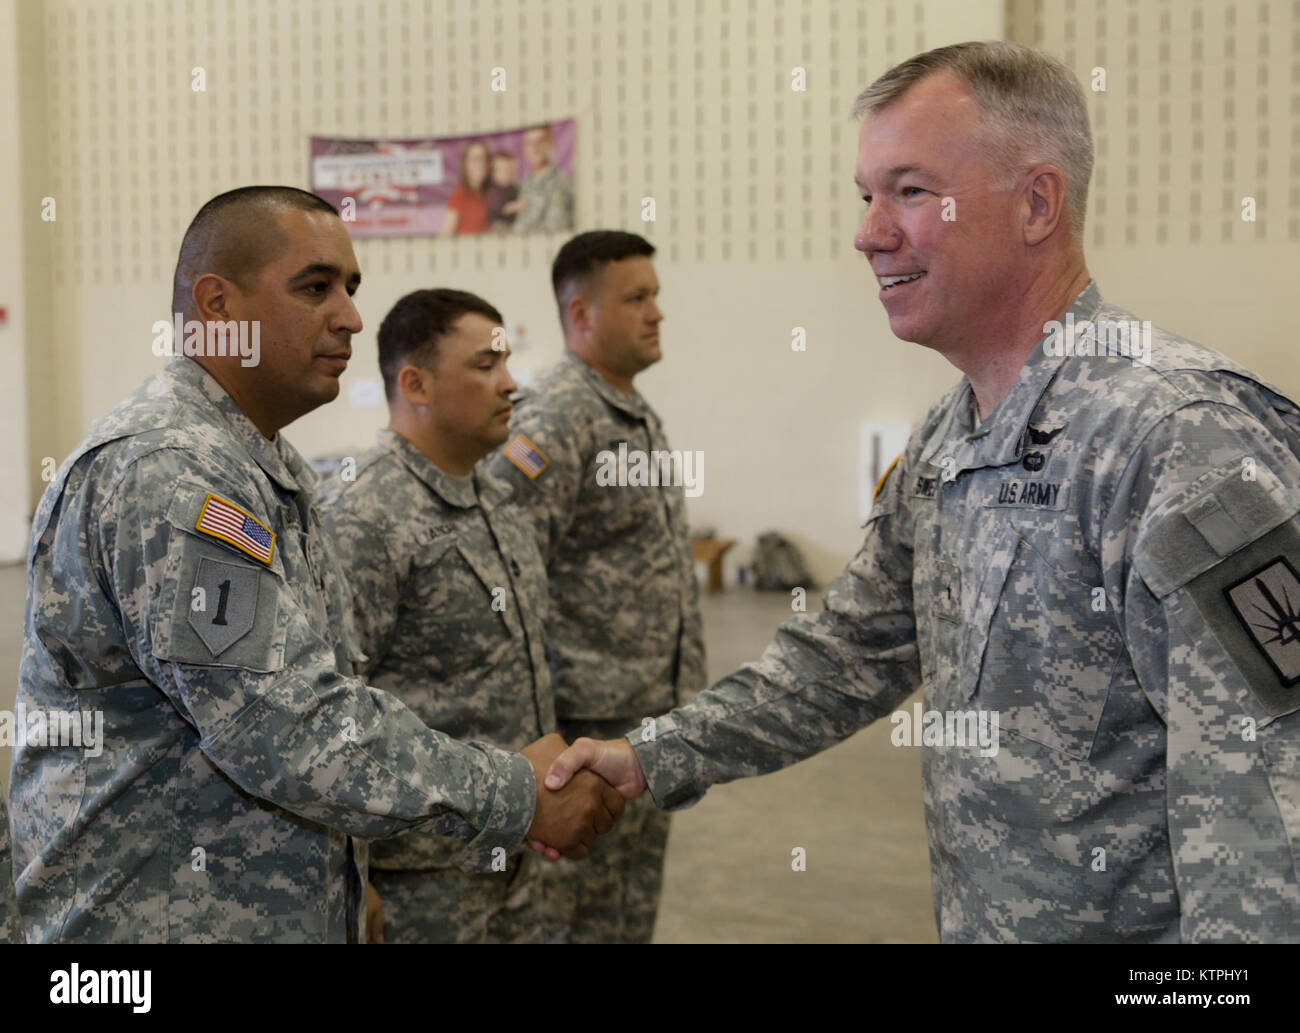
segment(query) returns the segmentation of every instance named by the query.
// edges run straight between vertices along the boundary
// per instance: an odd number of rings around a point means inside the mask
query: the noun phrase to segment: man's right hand
[[[555,853],[574,860],[584,858],[596,836],[609,831],[623,811],[625,800],[622,794],[593,772],[583,771],[557,791],[546,788],[544,782],[554,760],[566,750],[566,742],[558,733],[551,733],[520,750],[533,766],[537,787],[537,803],[534,819],[528,831],[529,843],[543,844],[553,849],[546,852],[548,857]]]
[[[545,782],[547,789],[557,790],[569,783],[570,779],[584,773],[582,769],[587,768],[599,775],[629,801],[635,799],[647,789],[647,782],[642,768],[629,739],[597,740],[580,737],[553,762]]]

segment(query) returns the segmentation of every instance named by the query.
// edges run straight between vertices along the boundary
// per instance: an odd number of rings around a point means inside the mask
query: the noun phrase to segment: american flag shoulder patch
[[[518,434],[504,447],[504,455],[530,479],[536,479],[549,465],[550,461],[540,449],[522,434]]]
[[[207,493],[195,527],[198,531],[224,541],[269,567],[274,549],[276,535],[249,513],[237,505],[214,494]]]

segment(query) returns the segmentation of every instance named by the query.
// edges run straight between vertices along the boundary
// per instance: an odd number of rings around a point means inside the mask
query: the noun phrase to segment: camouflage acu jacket
[[[788,620],[763,656],[656,723],[654,741],[631,735],[657,801],[668,807],[688,806],[712,783],[783,767],[892,712],[918,685],[946,732],[923,747],[924,792],[937,924],[944,941],[1279,941],[1300,939],[1300,578],[1300,408],[1240,366],[1200,345],[1155,328],[1148,358],[1050,353],[1045,338],[998,407],[979,424],[966,380],[933,409],[879,489],[862,548],[825,594],[826,611]],[[1067,318],[1096,325],[1134,321],[1088,284]],[[997,735],[992,749],[969,734],[979,714]]]
[[[479,467],[472,483],[448,476],[400,434],[383,429],[377,447],[357,459],[354,479],[333,478],[320,494],[324,522],[353,592],[355,621],[367,659],[361,672],[370,684],[395,694],[430,727],[462,740],[482,740],[514,751],[555,730],[554,704],[546,662],[544,622],[547,600],[545,573],[527,514],[510,502],[511,489]],[[446,866],[462,846],[459,842],[435,835],[412,833],[372,844],[371,865],[377,868],[415,870]]]
[[[175,359],[90,430],[47,489],[34,520],[18,700],[25,707],[103,712],[102,752],[31,741],[15,747],[10,796],[18,900],[29,941],[343,941],[360,926],[365,858],[364,840],[422,828],[470,841],[462,861],[467,868],[489,870],[493,848],[515,849],[531,821],[537,788],[527,759],[483,745],[465,746],[435,732],[395,698],[352,675],[361,654],[351,627],[349,593],[320,524],[312,488],[316,476],[281,435],[268,441],[197,362]]]
[[[494,474],[514,485],[517,498],[532,514],[548,576],[551,603],[548,627],[548,653],[559,718],[595,720],[649,716],[671,706],[704,683],[705,657],[693,557],[681,483],[646,486],[611,484],[601,477],[602,453],[670,451],[660,421],[639,392],[627,397],[572,353],[566,352],[560,363],[518,394],[510,441],[485,463]]]

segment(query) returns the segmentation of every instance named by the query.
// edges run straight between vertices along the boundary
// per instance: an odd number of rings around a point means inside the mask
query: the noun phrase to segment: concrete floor
[[[879,721],[838,746],[783,771],[713,788],[697,806],[674,815],[668,850],[664,889],[655,937],[657,943],[706,942],[937,942],[930,888],[930,867],[925,835],[919,748],[898,748],[889,743],[890,724]],[[702,599],[711,681],[760,656],[776,627],[791,614],[788,595],[735,588]],[[805,849],[806,871],[792,871],[792,849]],[[809,609],[820,608],[820,602],[810,592]]]
[[[655,942],[936,942],[923,815],[919,749],[891,746],[888,723],[880,722],[827,752],[779,773],[714,788],[697,806],[674,816]],[[790,613],[787,595],[735,589],[702,598],[711,680],[722,676],[761,654],[775,628]],[[23,567],[0,567],[0,668],[10,673],[0,684],[0,708],[13,709],[26,587]],[[11,749],[0,746],[0,781],[7,789]],[[805,848],[806,871],[792,871],[792,849]]]

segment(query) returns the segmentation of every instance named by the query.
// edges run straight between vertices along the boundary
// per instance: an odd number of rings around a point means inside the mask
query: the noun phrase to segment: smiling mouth
[[[879,279],[882,286],[882,290],[890,290],[910,282],[913,282],[927,275],[925,270],[920,272],[895,276],[881,276]]]

